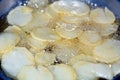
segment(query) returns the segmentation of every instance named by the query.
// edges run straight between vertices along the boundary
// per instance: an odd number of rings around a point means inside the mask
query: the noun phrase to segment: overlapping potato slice
[[[38,53],[35,55],[35,59],[36,63],[41,65],[48,66],[52,64],[54,64],[54,62],[56,59],[56,54],[53,53],[55,52],[51,53],[49,50],[48,52],[46,48],[46,51],[42,50],[44,51],[40,51],[40,53]]]
[[[58,64],[56,65],[52,65],[48,67],[51,72],[53,73],[55,80],[76,80],[76,74],[74,70],[71,66],[64,64]]]
[[[5,53],[9,51],[13,48],[14,48],[17,43],[19,42],[20,38],[18,35],[11,32],[4,32],[0,34],[0,58],[4,52]]]
[[[59,0],[61,1],[57,1],[50,5],[51,8],[53,9],[54,13],[58,13],[69,14],[77,16],[81,16],[86,15],[89,13],[89,9],[90,10],[88,5],[83,2],[76,0],[69,0],[71,1],[67,0]]]
[[[48,44],[48,42],[44,41],[42,41],[35,39],[34,38],[30,36],[27,41],[27,44],[33,48],[33,49],[37,50],[41,50],[45,48]]]
[[[120,50],[119,52],[120,48],[120,41],[112,39],[108,39],[101,44],[95,47],[95,50],[94,48],[93,53],[97,60],[101,62],[107,63],[111,63],[116,61],[120,59]]]
[[[7,19],[9,23],[10,24],[19,26],[23,26],[29,23],[32,19],[32,11],[34,11],[30,8],[26,6],[19,6],[17,7],[11,11],[10,12],[7,17]]]
[[[94,22],[104,24],[110,24],[114,22],[115,21],[115,17],[113,13],[107,8],[103,9],[101,8],[97,8],[92,10],[91,11],[90,16]]]
[[[108,25],[105,25],[101,26],[100,34],[103,36],[107,36],[111,35],[111,34],[116,32],[118,28],[118,25],[114,24],[110,25],[112,24]]]
[[[97,78],[102,77],[100,78],[104,78],[110,80],[111,80],[113,76],[112,73],[112,72],[108,65],[100,63],[93,63],[84,61],[80,61],[78,62],[73,65],[73,67],[75,70],[77,74],[77,80],[97,80]]]
[[[47,26],[52,19],[51,18],[47,13],[43,12],[34,12],[33,15],[33,19],[26,25],[24,26],[26,27],[22,27],[23,29],[24,30],[28,32],[30,32],[35,28],[39,27],[43,27]]]
[[[14,78],[16,78],[17,74],[18,75],[22,68],[23,67],[27,65],[34,65],[34,58],[32,54],[24,47],[15,47],[14,49],[7,53],[3,55],[1,64],[2,68],[5,72],[7,74],[11,77]]]
[[[62,37],[68,39],[72,39],[78,37],[78,35],[80,35],[83,31],[77,26],[79,25],[72,24],[61,22],[59,22],[57,27],[56,28],[56,32]]]
[[[9,26],[3,31],[6,32],[10,32],[20,35],[22,31],[18,26]]]
[[[78,54],[80,55],[77,55],[73,57],[69,60],[68,64],[73,65],[78,62],[81,61],[94,62],[95,64],[96,60],[95,57],[88,55],[82,54]]]
[[[101,37],[98,33],[99,32],[93,31],[85,31],[78,37],[81,43],[92,46],[95,46],[101,43],[102,42],[102,38]]]
[[[38,67],[32,66],[27,66],[23,67],[21,71],[20,72],[17,77],[18,79],[19,80],[54,80],[54,78],[52,74],[47,68],[40,65]]]
[[[37,28],[32,31],[31,34],[33,38],[43,41],[51,41],[60,40],[61,39],[56,33],[56,32],[51,29],[47,27],[40,27],[42,28]]]
[[[115,76],[120,73],[120,62],[118,61],[114,63],[111,65],[112,72],[113,70],[114,76]]]

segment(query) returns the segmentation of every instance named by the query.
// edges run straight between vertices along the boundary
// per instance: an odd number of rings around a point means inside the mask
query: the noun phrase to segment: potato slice
[[[94,62],[95,64],[96,60],[95,57],[88,55],[82,54],[78,54],[80,55],[77,55],[73,57],[69,60],[68,64],[73,65],[78,62],[81,61]]]
[[[44,41],[42,41],[35,39],[34,38],[30,36],[27,41],[27,44],[33,48],[33,49],[37,50],[41,50],[45,48],[48,44],[48,42]]]
[[[114,22],[115,21],[115,17],[113,13],[114,12],[111,12],[106,6],[105,9],[99,8],[98,8],[91,10],[90,16],[94,22],[104,24],[110,24]]]
[[[20,41],[20,37],[16,34],[9,32],[4,32],[0,34],[0,58],[4,52],[5,53],[9,51],[13,48],[14,48],[16,44]]]
[[[119,52],[120,48],[120,41],[112,39],[107,39],[106,41],[99,45],[95,47],[95,50],[94,48],[93,53],[97,60],[101,62],[108,63],[112,63],[120,59],[120,50]]]
[[[90,46],[94,46],[98,45],[102,42],[102,38],[101,37],[98,33],[99,32],[93,31],[85,31],[78,37],[80,41],[80,42],[86,45]]]
[[[73,15],[80,16],[87,15],[88,14],[90,9],[88,5],[83,2],[76,0],[73,1],[73,0],[68,1],[70,0],[59,0],[61,1],[57,1],[50,5],[56,13],[70,14]]]
[[[77,63],[73,65],[73,67],[75,70],[77,74],[77,80],[97,80],[97,78],[102,77],[100,78],[104,78],[110,80],[111,80],[113,76],[112,73],[112,72],[108,65],[100,63],[93,63],[84,61],[81,61],[77,62]]]
[[[41,50],[39,54],[38,52],[35,56],[35,59],[36,63],[41,65],[48,66],[52,64],[54,64],[54,62],[56,59],[56,54],[52,53],[51,54],[48,50],[48,52],[43,50],[42,52]]]
[[[24,47],[15,47],[13,50],[8,53],[3,55],[1,64],[2,68],[3,69],[5,73],[9,75],[9,77],[16,78],[17,74],[18,75],[22,68],[23,67],[27,65],[34,65],[34,58],[32,54]]]
[[[35,66],[27,66],[23,67],[19,74],[18,73],[18,77],[17,75],[18,80],[55,80],[52,78],[54,78],[52,74],[47,68],[40,65],[36,68]]]
[[[30,8],[25,6],[19,6],[15,8],[16,9],[11,10],[7,17],[8,23],[13,25],[22,26],[23,26],[29,23],[32,19],[32,11],[34,11]]]
[[[118,25],[114,24],[110,25],[105,25],[101,26],[101,29],[100,34],[103,36],[108,36],[116,32],[118,28]]]
[[[51,20],[51,17],[45,12],[34,12],[33,15],[33,19],[26,25],[24,26],[26,27],[22,27],[23,30],[29,32],[31,32],[34,28],[43,27],[47,26]]]
[[[76,74],[73,68],[72,67],[65,64],[60,64],[56,65],[52,65],[48,67],[49,69],[53,74],[55,78],[55,80],[76,80]]]
[[[72,24],[61,22],[59,22],[58,25],[58,27],[56,27],[56,32],[62,37],[68,39],[72,39],[78,37],[78,35],[80,35],[83,31],[77,26],[79,25]]]
[[[60,40],[60,37],[55,33],[56,32],[51,29],[46,27],[42,27],[40,28],[34,29],[31,33],[32,37],[39,40],[44,41],[51,41]]]

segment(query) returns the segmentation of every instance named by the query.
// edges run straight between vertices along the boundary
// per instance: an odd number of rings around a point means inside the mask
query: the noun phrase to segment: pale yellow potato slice
[[[54,80],[54,78],[52,74],[46,67],[39,65],[38,67],[32,66],[27,66],[23,67],[21,71],[20,72],[17,77],[18,79],[19,80]]]
[[[81,54],[77,55],[73,57],[69,60],[68,64],[73,65],[80,61],[84,61],[97,63],[96,62],[96,61],[95,57],[94,57],[90,55]]]
[[[20,41],[20,37],[16,34],[11,32],[4,32],[0,34],[0,55],[1,53],[0,58],[4,52],[5,53],[9,51],[13,48],[14,48],[16,44]]]
[[[33,38],[43,41],[51,41],[60,40],[61,39],[56,33],[56,32],[49,28],[45,27],[40,27],[42,28],[37,28],[32,31],[31,34]]]
[[[12,25],[14,26],[9,26],[3,31],[6,32],[10,32],[20,35],[22,31],[21,28],[20,28],[17,26]]]
[[[15,47],[14,49],[7,53],[3,55],[1,63],[2,69],[3,69],[5,73],[9,75],[9,77],[16,78],[17,76],[24,66],[29,65],[34,65],[34,58],[32,54],[24,47]]]
[[[52,19],[51,18],[46,12],[34,12],[33,15],[33,19],[26,25],[24,26],[26,27],[22,27],[23,30],[29,32],[30,32],[35,28],[40,27],[44,27],[48,26],[48,25]]]
[[[96,46],[100,44],[101,44],[102,40],[102,39],[99,33],[95,31],[85,31],[79,36],[78,37],[80,42],[86,45],[91,46]]]
[[[56,54],[52,53],[48,52],[50,51],[43,51],[45,50],[41,51],[35,55],[35,59],[36,63],[41,65],[48,66],[54,64],[54,62],[56,59]]]
[[[112,63],[120,59],[120,50],[119,52],[120,48],[120,41],[118,40],[110,39],[105,40],[102,44],[101,44],[95,47],[95,50],[94,48],[93,53],[97,60],[101,62],[108,63]]]
[[[53,73],[55,80],[76,80],[76,74],[74,70],[71,66],[64,64],[58,64],[56,65],[52,65],[48,67],[51,72]]]
[[[101,26],[100,34],[103,36],[108,36],[116,32],[118,28],[118,25],[114,24],[109,24],[111,25],[105,25]]]
[[[50,5],[56,13],[58,13],[69,14],[79,16],[87,15],[88,14],[90,9],[88,5],[83,2],[76,0],[69,0],[71,1],[67,0],[59,0],[61,1],[57,1]]]
[[[7,17],[8,23],[13,25],[22,26],[23,26],[29,23],[32,19],[32,11],[34,11],[30,8],[26,6],[19,6],[15,8],[16,9],[11,10]]]
[[[99,8],[98,8],[91,10],[90,15],[90,16],[94,22],[104,24],[109,24],[114,23],[115,19],[115,17],[113,13],[114,12],[111,12],[106,6],[105,9]]]
[[[30,36],[27,41],[27,44],[33,48],[33,49],[37,50],[41,50],[45,48],[48,44],[48,42],[44,41],[42,41],[35,39],[34,38]]]
[[[77,80],[98,80],[96,79],[100,77],[103,78],[110,80],[113,78],[112,72],[108,65],[100,63],[93,63],[84,61],[80,61],[76,63],[73,65],[73,67],[75,70],[77,74]]]
[[[79,25],[72,24],[61,22],[60,22],[56,24],[58,24],[58,25],[55,30],[56,30],[57,33],[62,37],[66,39],[72,39],[78,37],[79,34],[80,36],[83,31],[77,26]]]

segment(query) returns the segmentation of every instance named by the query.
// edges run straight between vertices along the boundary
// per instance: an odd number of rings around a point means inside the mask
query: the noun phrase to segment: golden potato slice
[[[32,11],[34,11],[30,8],[26,6],[19,6],[15,8],[16,9],[11,10],[7,17],[8,23],[13,25],[22,26],[23,26],[29,23],[32,19]]]
[[[107,8],[103,9],[101,8],[97,8],[92,10],[91,9],[90,16],[94,22],[99,23],[105,24],[109,24],[114,23],[115,19],[115,17],[113,13],[114,12],[112,12]]]

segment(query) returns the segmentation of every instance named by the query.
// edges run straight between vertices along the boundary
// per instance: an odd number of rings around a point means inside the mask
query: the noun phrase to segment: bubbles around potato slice
[[[62,1],[58,1],[54,2],[51,6],[52,6],[52,9],[53,7],[55,11],[59,13],[60,12],[61,13],[74,15],[78,16],[82,16],[88,14],[90,9],[88,5],[83,2],[76,0],[69,0],[71,1],[67,0],[60,0]]]
[[[33,38],[43,41],[51,41],[60,40],[60,38],[52,29],[45,27],[40,27],[42,28],[37,28],[32,31],[31,34]]]
[[[95,50],[94,48],[93,53],[97,60],[104,63],[112,63],[120,59],[120,50],[119,52],[120,48],[120,41],[112,39],[109,39],[107,40],[101,44],[95,47]]]
[[[112,72],[108,65],[100,63],[93,63],[84,61],[81,61],[77,62],[77,63],[73,65],[73,67],[75,70],[77,74],[77,80],[98,80],[96,79],[100,77],[111,80],[113,76],[112,73]]]
[[[85,31],[79,36],[78,37],[79,39],[81,43],[82,43],[89,46],[94,46],[99,45],[102,41],[102,39],[100,35],[95,31]]]
[[[59,41],[56,41],[55,44],[54,52],[56,55],[58,60],[62,61],[64,63],[68,63],[68,62],[73,56],[77,55],[80,49],[79,48],[77,44],[78,43],[74,41],[76,40],[70,41],[72,40],[63,40]]]
[[[91,9],[90,16],[94,22],[104,24],[110,24],[114,22],[115,21],[115,17],[113,13],[107,8],[103,9],[101,8],[97,8],[92,10]]]
[[[9,77],[16,78],[17,74],[18,75],[22,68],[23,67],[27,65],[34,65],[34,58],[32,54],[24,47],[15,47],[13,50],[8,53],[4,54],[2,58],[2,63],[1,61],[2,68],[5,72],[5,73],[9,75]]]
[[[11,10],[7,17],[8,23],[13,25],[22,26],[26,25],[28,23],[32,20],[32,11],[34,11],[30,8],[25,6],[19,6],[15,8],[16,9]]]
[[[56,30],[57,33],[62,37],[66,39],[72,39],[78,37],[78,35],[79,35],[83,32],[77,25],[73,24],[65,23],[63,22],[61,23],[62,22],[58,23],[58,25],[55,30]]]
[[[76,74],[73,68],[72,67],[65,64],[59,64],[57,65],[52,65],[48,67],[51,72],[53,73],[55,80],[76,80]]]
[[[23,67],[21,71],[20,72],[17,77],[18,79],[19,80],[54,80],[54,78],[52,74],[47,68],[40,65],[36,68],[35,66],[27,66]]]
[[[38,53],[35,55],[35,59],[36,63],[44,66],[48,66],[54,64],[54,62],[56,59],[56,54],[53,53],[55,52],[51,53],[50,53],[46,51],[40,51],[40,53]]]
[[[1,55],[0,56],[2,56],[2,54],[7,52],[13,48],[14,48],[16,44],[20,41],[20,37],[16,34],[9,32],[4,32],[0,34],[0,51]]]

